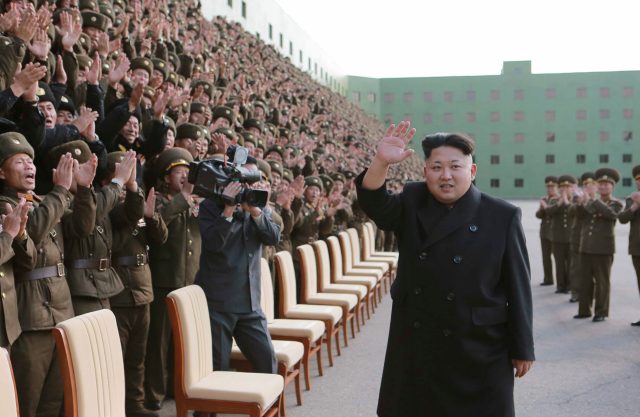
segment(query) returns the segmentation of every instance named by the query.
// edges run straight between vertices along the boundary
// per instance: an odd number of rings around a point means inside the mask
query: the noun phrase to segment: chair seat
[[[371,261],[376,262],[385,263],[389,265],[391,267],[395,267],[397,264],[397,258],[388,257],[380,256],[375,255],[377,256],[372,255],[365,261],[367,262]]]
[[[189,398],[225,401],[234,401],[258,403],[262,410],[266,410],[276,401],[283,390],[284,382],[282,376],[273,374],[266,374],[222,371],[214,371],[186,389]]]
[[[354,269],[355,268],[360,268],[375,269],[380,270],[384,273],[386,273],[389,269],[389,264],[385,261],[378,262],[374,261],[366,260],[367,261],[360,260],[357,264],[353,264]]]
[[[359,301],[367,295],[367,285],[343,284],[336,283],[334,284],[330,284],[321,291],[324,293],[352,294],[357,296]]]
[[[303,320],[281,319],[275,319],[268,323],[268,329],[271,335],[276,336],[282,336],[305,337],[312,342],[317,340],[325,333],[325,326],[324,322],[317,320]]]
[[[340,284],[355,285],[360,285],[364,286],[368,289],[375,287],[377,283],[377,279],[372,276],[362,276],[348,275],[344,275],[340,278],[335,280],[335,284],[342,285]]]
[[[283,363],[286,367],[288,371],[297,363],[301,360],[304,354],[304,347],[302,343],[294,341],[278,340],[272,340],[274,350],[278,363]],[[232,359],[246,360],[246,358],[234,340],[230,357]]]
[[[342,308],[335,306],[323,305],[319,305],[297,304],[289,309],[286,314],[286,318],[295,319],[331,320],[334,325],[342,318]]]
[[[347,310],[351,310],[352,308],[356,306],[358,299],[355,295],[349,294],[342,294],[334,293],[330,294],[326,293],[317,293],[307,298],[306,303],[315,305],[319,304],[340,306],[341,307],[347,307]]]
[[[385,273],[380,269],[374,269],[362,267],[353,267],[342,276],[360,276],[358,277],[365,276],[374,277],[376,280],[376,282],[380,280]]]
[[[371,253],[372,256],[378,256],[391,257],[397,259],[399,256],[399,252],[383,252],[385,251],[380,252],[376,251]]]

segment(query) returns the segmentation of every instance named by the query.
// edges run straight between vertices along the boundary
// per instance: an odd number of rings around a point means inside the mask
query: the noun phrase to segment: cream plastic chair
[[[332,348],[333,340],[335,337],[337,352],[340,356],[339,332],[342,325],[342,309],[336,306],[301,304],[297,304],[296,299],[296,285],[295,274],[292,257],[290,253],[286,251],[282,251],[275,254],[275,262],[277,275],[279,280],[280,296],[280,317],[292,319],[319,320],[324,321],[326,330],[325,335],[325,341],[328,353],[329,365],[333,367],[333,357]]]
[[[346,257],[342,252],[341,245],[338,238],[334,236],[331,236],[326,239],[330,255],[331,263],[331,282],[337,284],[362,285],[367,288],[366,305],[367,318],[370,319],[371,313],[377,304],[375,292],[378,280],[376,275],[347,275],[343,273],[343,261]]]
[[[331,283],[331,264],[329,252],[327,244],[324,240],[317,240],[312,244],[316,257],[316,262],[318,273],[318,292],[323,293],[350,294],[356,295],[358,302],[355,310],[357,329],[360,333],[360,322],[364,323],[364,311],[366,307],[366,298],[368,290],[365,285]]]
[[[365,222],[363,226],[362,253],[362,259],[366,261],[385,262],[389,264],[389,284],[394,280],[398,262],[398,252],[375,252],[375,232],[373,224],[370,222]],[[388,289],[385,285],[385,291],[388,292]]]
[[[261,306],[267,320],[268,329],[273,341],[279,340],[286,341],[296,341],[302,343],[304,350],[302,361],[304,372],[306,390],[310,390],[309,360],[312,355],[316,353],[319,375],[323,375],[321,352],[322,343],[322,339],[325,332],[325,325],[323,321],[317,320],[285,319],[275,319],[274,310],[274,303],[272,279],[269,267],[266,260],[262,257],[261,262]]]
[[[284,381],[282,375],[237,372],[215,371],[213,367],[211,329],[206,297],[202,289],[194,284],[171,292],[164,301],[166,301],[174,339],[175,385],[174,391],[177,417],[186,417],[189,409],[209,413],[244,414],[253,417],[267,416],[272,417],[278,415],[280,400],[284,385]]]
[[[387,251],[376,251],[374,242],[375,242],[375,231],[374,226],[372,222],[365,222],[364,224],[366,232],[368,232],[369,240],[371,243],[368,250],[370,255],[377,257],[389,257],[397,261],[399,256],[399,252]]]
[[[356,270],[365,269],[377,269],[382,272],[382,276],[378,279],[379,283],[378,290],[378,301],[382,301],[382,284],[389,279],[389,265],[385,262],[365,262],[360,259],[360,253],[361,251],[358,232],[355,228],[351,228],[344,232],[343,232],[347,237],[348,242],[351,248],[351,254],[352,268]]]
[[[123,358],[115,316],[110,310],[104,309],[74,317],[59,323],[53,331],[59,357],[64,386],[64,399],[65,417],[125,417],[125,384]]]
[[[347,322],[351,324],[352,337],[355,337],[355,326],[354,322],[357,315],[358,297],[352,294],[326,293],[318,292],[318,272],[315,253],[313,247],[308,244],[297,246],[298,255],[301,261],[300,266],[302,294],[302,301],[307,304],[318,305],[334,305],[342,308],[343,326],[342,325],[345,346],[348,346]]]
[[[363,266],[356,267],[353,262],[354,258],[351,240],[347,231],[338,233],[338,238],[340,242],[340,246],[342,254],[343,268],[343,274],[359,276],[374,276],[376,280],[376,287],[374,291],[375,296],[374,299],[374,306],[377,307],[377,303],[381,298],[381,283],[385,273],[379,268],[366,268]]]
[[[18,400],[14,377],[11,365],[9,354],[6,349],[0,347],[0,416],[5,417],[19,417],[19,409]]]

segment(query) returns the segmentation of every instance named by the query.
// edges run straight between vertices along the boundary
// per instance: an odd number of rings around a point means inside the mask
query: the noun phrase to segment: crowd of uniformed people
[[[51,328],[78,314],[109,308],[116,316],[125,363],[127,415],[154,415],[172,389],[170,328],[164,298],[170,291],[193,283],[201,252],[197,215],[200,200],[187,178],[191,162],[223,157],[230,146],[245,146],[261,172],[261,188],[269,190],[273,216],[281,227],[281,241],[274,247],[266,247],[262,255],[271,260],[274,254],[358,226],[366,219],[356,200],[353,179],[366,165],[372,150],[367,138],[379,138],[384,127],[280,56],[276,50],[241,28],[218,17],[209,22],[201,17],[199,1],[149,0],[4,0],[0,16],[0,202],[2,229],[0,236],[0,346],[10,351],[22,416],[60,416],[63,386]],[[396,189],[421,162],[417,158],[397,169],[390,186]],[[393,248],[393,236],[388,236],[382,247]]]

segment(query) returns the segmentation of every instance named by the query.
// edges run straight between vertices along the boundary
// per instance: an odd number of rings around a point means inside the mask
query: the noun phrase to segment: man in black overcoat
[[[397,275],[391,289],[393,304],[390,330],[378,405],[379,417],[507,417],[515,415],[513,396],[514,376],[523,377],[533,365],[532,306],[529,263],[519,208],[481,192],[472,184],[477,171],[472,159],[475,146],[473,140],[461,134],[440,133],[427,136],[422,143],[425,154],[424,182],[407,183],[400,194],[389,194],[385,187],[385,178],[390,165],[408,158],[414,152],[406,147],[415,133],[408,122],[401,122],[397,127],[392,124],[379,144],[371,164],[356,180],[359,201],[366,213],[379,227],[397,233],[400,254]]]

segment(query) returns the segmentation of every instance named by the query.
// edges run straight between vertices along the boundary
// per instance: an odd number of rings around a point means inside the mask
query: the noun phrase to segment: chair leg
[[[300,363],[299,363],[295,365],[294,370],[295,368],[298,372],[294,380],[295,386],[297,405],[301,406],[302,404],[302,397],[300,383]]]
[[[325,320],[326,332],[326,343],[328,355],[329,365],[331,367],[333,367],[333,357],[332,348],[333,328],[333,324],[331,320],[327,320],[326,322]]]
[[[286,417],[285,397],[286,383],[288,372],[284,365],[285,364],[278,364],[278,373],[282,376],[285,381],[285,385],[279,399],[279,404],[280,402],[278,415],[282,417]]]
[[[360,301],[359,301],[355,308],[355,324],[358,334],[360,331]],[[354,322],[352,321],[351,323],[352,337],[355,338],[354,327]]]
[[[347,320],[349,312],[346,307],[343,310],[343,324],[342,326],[344,339],[345,347],[348,347],[348,324],[346,320]]]
[[[311,351],[310,341],[307,340],[307,341],[303,343],[304,347],[304,354],[302,359],[305,383],[305,387],[308,392],[310,389],[309,363],[310,357],[310,349]]]
[[[335,344],[336,346],[337,352],[337,356],[341,356],[341,349],[339,341],[340,335],[340,327],[344,325],[343,319],[341,319],[336,325],[334,329]]]
[[[188,417],[188,409],[181,403],[176,402],[176,417]]]
[[[322,349],[322,338],[320,338],[320,340],[316,343],[320,344],[318,346],[318,350],[316,351],[316,355],[318,367],[319,375],[323,377],[322,353],[321,355]]]

